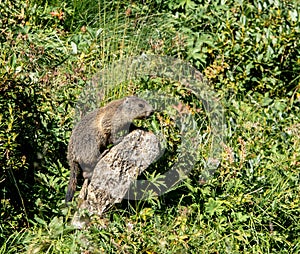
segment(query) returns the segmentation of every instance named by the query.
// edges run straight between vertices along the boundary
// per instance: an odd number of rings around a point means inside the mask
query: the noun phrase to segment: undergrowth
[[[0,175],[1,193],[0,253],[229,253],[300,253],[299,201],[300,135],[299,109],[300,105],[300,48],[299,44],[300,22],[300,7],[296,1],[162,1],[57,1],[53,0],[15,1],[0,1],[0,163],[2,171]],[[120,60],[141,55],[167,55],[187,61],[204,74],[210,87],[214,88],[218,99],[225,110],[226,130],[218,168],[212,177],[206,179],[200,177],[209,154],[210,140],[209,118],[205,115],[205,105],[182,84],[151,75],[141,79],[118,84],[104,96],[103,102],[153,89],[168,94],[183,103],[174,106],[179,113],[185,108],[191,114],[201,132],[204,142],[196,148],[198,159],[188,178],[160,197],[153,197],[145,201],[124,201],[110,210],[101,218],[95,218],[87,230],[78,230],[69,225],[75,207],[65,208],[64,199],[69,172],[66,156],[67,145],[74,123],[76,102],[84,88],[101,70]],[[173,165],[182,138],[173,118],[164,111],[155,114],[150,120],[138,123],[154,132],[163,132],[167,142],[165,157],[154,165],[144,177],[153,178]]]

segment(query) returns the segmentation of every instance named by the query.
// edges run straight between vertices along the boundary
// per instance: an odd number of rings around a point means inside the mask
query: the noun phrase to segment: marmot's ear
[[[126,98],[125,96],[125,101],[123,102],[127,103],[132,99],[133,99],[134,96],[127,96]]]

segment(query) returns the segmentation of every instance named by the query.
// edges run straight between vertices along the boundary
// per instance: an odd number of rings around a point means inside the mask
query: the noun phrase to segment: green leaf
[[[77,48],[77,46],[72,40],[71,45],[73,54],[77,54],[78,53]]]

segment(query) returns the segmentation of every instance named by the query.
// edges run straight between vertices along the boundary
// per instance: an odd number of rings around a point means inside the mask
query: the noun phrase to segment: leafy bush
[[[55,213],[60,213],[54,201],[61,200],[63,195],[62,191],[65,186],[64,178],[67,172],[65,158],[66,145],[72,122],[70,110],[74,105],[77,81],[83,78],[81,73],[71,76],[66,75],[66,70],[62,71],[59,67],[55,67],[61,60],[64,50],[61,46],[58,38],[54,39],[57,33],[52,32],[46,36],[43,32],[26,25],[27,19],[25,11],[26,5],[21,2],[15,2],[22,8],[21,12],[23,16],[20,16],[18,7],[10,9],[11,15],[2,17],[2,33],[6,35],[6,39],[1,45],[1,81],[2,79],[0,98],[1,112],[0,116],[1,134],[1,167],[4,171],[1,175],[1,182],[3,186],[1,193],[1,216],[12,223],[1,225],[1,236],[4,232],[8,233],[20,227],[28,226],[30,218],[35,214],[40,214],[44,216]],[[8,1],[2,5],[10,7],[10,1]],[[15,17],[16,24],[10,20]],[[45,43],[52,37],[51,43]],[[57,50],[50,54],[53,49]]]
[[[178,4],[168,3],[176,18],[173,22],[186,41],[186,53],[184,57],[188,59],[197,67],[202,70],[216,88],[236,94],[244,94],[249,91],[268,92],[271,96],[275,95],[284,96],[295,89],[299,83],[300,63],[299,59],[300,47],[299,41],[300,25],[299,19],[300,7],[296,2],[286,1],[256,1],[250,2],[238,1],[215,1],[211,2],[203,1],[199,3],[192,1],[178,1]]]

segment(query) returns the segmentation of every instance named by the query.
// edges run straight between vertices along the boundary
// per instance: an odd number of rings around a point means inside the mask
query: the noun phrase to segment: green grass
[[[0,213],[0,253],[300,253],[300,200],[300,113],[300,7],[297,1],[201,1],[197,4],[193,1],[146,1],[147,4],[129,1],[110,2],[106,1],[12,1],[5,0],[0,3],[0,169],[1,200]],[[211,145],[210,120],[205,113],[205,106],[184,85],[172,80],[149,76],[115,85],[113,89],[106,91],[104,102],[127,95],[154,90],[169,95],[183,103],[196,122],[204,141],[196,149],[198,160],[187,179],[161,197],[152,197],[144,201],[124,201],[111,209],[101,218],[94,217],[88,230],[76,230],[69,224],[76,207],[66,208],[63,202],[69,173],[66,157],[66,149],[76,116],[75,109],[77,100],[90,79],[117,61],[141,54],[167,55],[188,61],[205,75],[225,110],[226,128],[219,166],[213,176],[207,179],[200,178]],[[182,137],[173,117],[166,110],[155,114],[150,120],[138,123],[155,132],[163,132],[167,145],[164,157],[150,168],[144,177],[155,178],[173,166]]]

